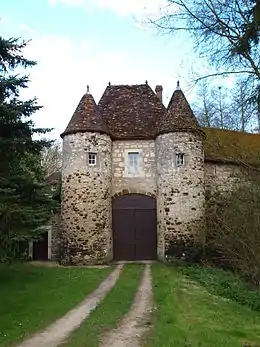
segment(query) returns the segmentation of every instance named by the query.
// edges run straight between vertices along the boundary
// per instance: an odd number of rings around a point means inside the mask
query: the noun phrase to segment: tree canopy
[[[248,18],[245,22],[242,28],[243,29],[243,33],[241,37],[240,41],[238,45],[234,50],[235,53],[239,54],[243,54],[243,52],[247,52],[249,53],[251,52],[251,48],[259,43],[260,20],[260,2],[258,1],[251,1],[252,5],[252,7],[248,8],[247,13],[248,14]]]
[[[48,221],[55,206],[49,190],[44,182],[45,173],[41,165],[41,154],[43,149],[49,146],[50,142],[44,139],[36,140],[34,134],[43,135],[51,129],[40,129],[35,127],[32,116],[40,107],[35,99],[23,101],[20,97],[20,90],[28,86],[29,77],[18,75],[17,70],[22,68],[26,69],[37,63],[26,59],[22,53],[27,43],[18,39],[5,39],[0,36],[0,159],[0,260],[4,260],[15,256],[19,244],[23,241],[27,243],[29,239],[37,238],[42,232],[42,228]]]

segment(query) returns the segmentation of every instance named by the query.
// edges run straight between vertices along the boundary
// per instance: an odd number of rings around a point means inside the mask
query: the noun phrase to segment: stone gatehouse
[[[260,152],[260,136],[216,129],[201,129],[179,85],[173,93],[167,109],[162,102],[162,86],[157,86],[154,92],[147,83],[142,85],[108,85],[97,105],[88,89],[80,101],[66,129],[61,136],[63,140],[62,191],[60,226],[53,231],[51,238],[53,253],[64,264],[80,264],[105,263],[114,260],[133,260],[156,259],[163,260],[175,252],[177,257],[179,244],[185,246],[194,239],[203,222],[206,188],[213,190],[217,188],[228,189],[238,178],[240,170],[240,161],[244,155],[250,157],[250,153],[235,150],[239,143],[245,150],[245,143],[254,143],[254,147],[248,146],[251,152]]]

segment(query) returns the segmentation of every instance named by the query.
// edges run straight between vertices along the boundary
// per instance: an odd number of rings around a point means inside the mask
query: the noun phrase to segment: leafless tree
[[[193,108],[196,116],[201,125],[207,127],[214,127],[224,129],[235,129],[235,114],[231,110],[231,105],[230,92],[227,87],[220,85],[212,85],[206,80],[202,80],[198,88],[196,101],[194,103]]]
[[[224,129],[239,130],[244,132],[252,130],[255,127],[257,110],[256,104],[251,102],[250,98],[250,94],[254,86],[249,85],[249,82],[243,79],[237,81],[236,85],[232,88],[228,88],[223,85],[218,85],[209,83],[209,80],[204,79],[198,84],[197,95],[192,107],[199,122],[202,126],[209,127],[214,127]]]
[[[194,40],[196,51],[203,57],[207,58],[208,62],[216,68],[216,73],[211,74],[210,76],[223,75],[223,76],[231,74],[235,75],[242,76],[254,86],[253,95],[249,94],[251,102],[258,103],[258,124],[260,129],[260,46],[259,42],[260,22],[258,15],[259,13],[259,1],[243,0],[168,0],[168,6],[165,7],[161,18],[153,22],[158,28],[171,34],[175,34],[181,31],[185,31],[189,33]],[[204,78],[209,76],[198,76],[197,81]]]
[[[240,79],[242,80],[238,80],[232,92],[232,97],[231,106],[232,113],[236,116],[234,117],[236,124],[236,128],[239,130],[244,131],[248,130],[248,126],[254,127],[257,122],[257,107],[256,103],[252,102],[250,98],[251,93],[254,87],[245,79]]]
[[[202,126],[209,127],[213,127],[214,125],[214,103],[211,97],[211,93],[209,83],[207,80],[202,80],[197,92],[197,96],[195,101],[192,106],[192,107],[199,122]]]
[[[51,147],[47,148],[46,147],[42,153],[42,158],[41,163],[45,170],[47,176],[61,169],[62,155],[61,146],[59,142],[54,142],[54,143]]]

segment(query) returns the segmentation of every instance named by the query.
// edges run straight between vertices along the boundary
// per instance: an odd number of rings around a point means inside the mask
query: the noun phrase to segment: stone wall
[[[173,254],[177,257],[187,257],[185,253],[188,248],[188,244],[203,222],[205,198],[204,189],[204,161],[203,142],[201,138],[193,134],[187,133],[171,133],[161,135],[156,139],[157,177],[158,196],[157,201],[158,235],[158,253],[160,260]],[[181,166],[176,166],[176,153],[184,153],[185,165]]]
[[[61,215],[61,262],[65,264],[80,264],[103,263],[112,260],[112,233],[111,216],[112,212],[111,199],[111,159],[112,143],[110,137],[104,134],[89,133],[79,134],[66,135],[63,140],[62,192]],[[88,152],[97,153],[97,166],[89,166],[88,161]]]
[[[113,142],[112,157],[112,196],[123,191],[133,193],[145,193],[156,194],[156,170],[155,147],[155,141],[139,140],[133,140],[131,141],[117,141]],[[134,176],[128,173],[128,152],[138,152],[140,155],[140,168],[138,176]]]
[[[60,232],[57,226],[59,220],[53,220],[52,235],[52,258],[57,259],[61,254],[61,262],[65,264],[78,264],[101,263],[112,260],[112,209],[111,196],[129,193],[141,193],[157,197],[158,243],[158,257],[163,260],[170,254],[183,255],[187,245],[201,224],[204,214],[205,188],[213,191],[217,189],[227,190],[240,180],[241,170],[238,165],[204,162],[203,143],[201,138],[196,135],[188,133],[173,133],[161,135],[154,141],[133,140],[129,141],[113,141],[106,135],[86,133],[82,134],[69,135],[64,138],[63,149],[61,221]],[[139,174],[134,176],[128,172],[128,152],[138,152],[140,156]],[[97,153],[97,165],[89,167],[87,157],[88,152]],[[185,162],[183,166],[176,166],[176,153],[184,153]]]
[[[50,224],[51,230],[51,260],[58,261],[59,261],[60,257],[60,242],[61,238],[60,231],[60,213],[58,213],[54,215],[51,220],[51,226]]]
[[[240,166],[232,164],[205,162],[204,168],[205,182],[205,186],[207,190],[213,193],[217,190],[223,191],[227,191],[231,190],[234,185],[241,181],[242,170]]]

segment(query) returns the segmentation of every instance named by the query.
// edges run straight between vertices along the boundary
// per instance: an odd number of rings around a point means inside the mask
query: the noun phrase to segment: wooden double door
[[[113,201],[113,232],[114,260],[152,260],[157,258],[157,233],[156,210],[156,200],[149,196],[138,194],[128,194],[115,198]]]

